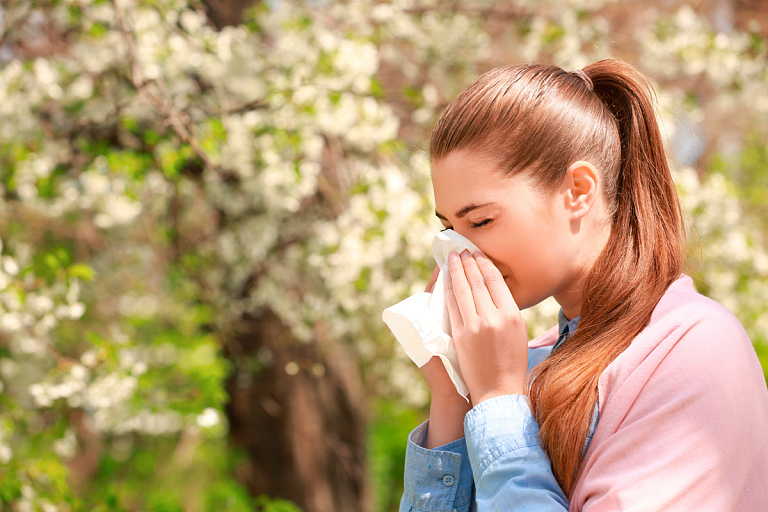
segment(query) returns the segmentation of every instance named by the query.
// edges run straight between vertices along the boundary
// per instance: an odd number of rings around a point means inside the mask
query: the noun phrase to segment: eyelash
[[[494,219],[486,219],[482,221],[477,223],[471,223],[470,227],[473,228],[479,228],[487,225],[491,223]],[[441,231],[445,231],[450,229],[454,229],[451,227],[446,227],[441,230]]]
[[[472,223],[471,226],[473,228],[479,228],[485,226],[489,224],[494,220],[492,219],[486,219],[478,223]]]

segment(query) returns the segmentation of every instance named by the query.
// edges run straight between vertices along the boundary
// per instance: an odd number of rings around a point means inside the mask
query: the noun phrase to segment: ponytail
[[[566,495],[572,494],[581,465],[586,441],[598,398],[598,383],[600,376],[610,363],[620,355],[647,324],[655,307],[670,284],[680,276],[684,262],[685,235],[680,205],[664,152],[652,102],[653,92],[647,81],[632,66],[613,60],[603,60],[583,69],[593,86],[592,93],[598,97],[615,122],[620,141],[620,161],[613,186],[607,188],[614,195],[612,207],[612,230],[606,246],[586,279],[580,321],[573,336],[535,369],[530,386],[531,407],[540,427],[540,441],[550,456],[553,472]]]

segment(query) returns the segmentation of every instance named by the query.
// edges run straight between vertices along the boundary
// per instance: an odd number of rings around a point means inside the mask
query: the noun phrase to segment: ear
[[[595,168],[590,162],[581,160],[573,163],[567,168],[565,181],[566,191],[566,206],[570,213],[574,219],[581,219],[588,213],[597,201],[600,187],[600,178],[599,174]]]

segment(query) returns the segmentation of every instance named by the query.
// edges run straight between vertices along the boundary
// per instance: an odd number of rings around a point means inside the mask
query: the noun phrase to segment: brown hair
[[[451,102],[437,123],[430,140],[430,155],[434,162],[457,149],[471,149],[494,159],[501,170],[509,175],[523,172],[542,187],[552,189],[561,182],[569,165],[578,160],[589,160],[600,172],[612,225],[610,238],[586,279],[580,321],[573,335],[534,370],[529,391],[531,406],[540,428],[540,441],[550,457],[554,474],[566,494],[570,496],[576,482],[598,394],[598,379],[607,366],[628,347],[637,334],[646,326],[656,305],[670,284],[680,276],[684,263],[685,234],[678,197],[671,176],[654,112],[653,91],[646,79],[631,66],[616,60],[603,60],[576,72],[567,72],[555,66],[523,65],[495,68],[480,77]]]

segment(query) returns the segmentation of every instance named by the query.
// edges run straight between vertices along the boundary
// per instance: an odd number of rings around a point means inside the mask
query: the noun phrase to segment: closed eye
[[[482,221],[477,223],[471,223],[471,227],[473,228],[477,228],[485,226],[491,223],[494,219],[486,219]]]

